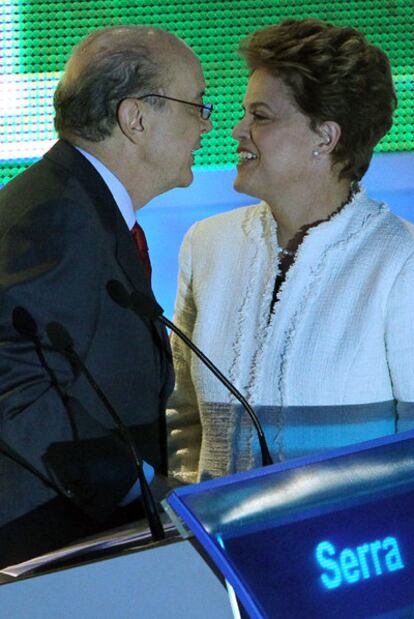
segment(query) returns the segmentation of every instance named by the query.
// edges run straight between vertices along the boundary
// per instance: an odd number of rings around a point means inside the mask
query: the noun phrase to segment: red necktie
[[[145,234],[141,226],[136,222],[131,230],[131,233],[134,240],[139,253],[142,259],[144,267],[147,273],[150,280],[151,280],[151,263],[150,261],[148,247],[146,239]]]

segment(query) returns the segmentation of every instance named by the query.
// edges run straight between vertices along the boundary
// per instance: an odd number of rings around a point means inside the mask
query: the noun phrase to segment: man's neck
[[[144,206],[158,194],[155,190],[156,183],[151,182],[150,171],[145,169],[145,162],[138,163],[135,150],[127,151],[124,143],[120,144],[110,137],[98,142],[91,142],[77,138],[71,141],[74,146],[78,146],[98,159],[109,170],[118,178],[130,195],[133,205],[134,210],[137,211]]]

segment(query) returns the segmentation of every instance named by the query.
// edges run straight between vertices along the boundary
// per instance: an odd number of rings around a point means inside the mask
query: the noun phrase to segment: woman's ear
[[[339,141],[341,134],[341,129],[338,123],[334,121],[325,121],[318,128],[317,132],[320,137],[320,141],[317,146],[317,150],[318,150],[320,154],[327,154],[332,153]]]
[[[118,124],[123,134],[132,142],[136,143],[140,138],[145,126],[144,115],[145,105],[140,100],[132,98],[125,98],[120,104],[117,111]]]

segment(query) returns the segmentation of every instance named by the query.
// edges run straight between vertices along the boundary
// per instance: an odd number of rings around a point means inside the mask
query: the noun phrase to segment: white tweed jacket
[[[187,234],[181,248],[179,284],[175,315],[175,322],[213,361],[251,403],[262,422],[274,461],[316,452],[414,427],[414,226],[392,215],[386,206],[369,199],[362,190],[333,218],[309,230],[279,292],[274,313],[270,314],[271,299],[279,262],[276,223],[266,202],[239,209],[196,223]],[[168,413],[170,464],[172,474],[186,481],[216,477],[260,465],[258,442],[250,420],[230,394],[174,335],[172,341],[176,373],[176,389],[170,401]]]

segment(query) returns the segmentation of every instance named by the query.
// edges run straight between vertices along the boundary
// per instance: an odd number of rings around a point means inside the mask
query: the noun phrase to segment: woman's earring
[[[315,149],[312,153],[314,157],[318,157],[320,154],[319,150]]]

